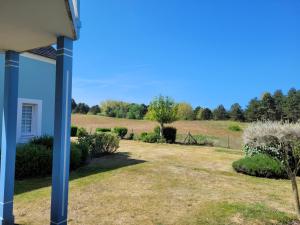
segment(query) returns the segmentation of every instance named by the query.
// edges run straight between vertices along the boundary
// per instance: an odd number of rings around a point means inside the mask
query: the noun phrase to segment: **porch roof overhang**
[[[51,45],[56,43],[58,36],[64,36],[75,40],[79,38],[80,23],[79,0],[25,0],[27,1],[19,0],[0,0],[0,51],[12,50],[19,52],[27,51],[32,49]]]

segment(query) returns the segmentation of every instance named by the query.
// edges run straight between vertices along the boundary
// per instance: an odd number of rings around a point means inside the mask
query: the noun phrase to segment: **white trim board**
[[[56,64],[56,60],[45,57],[30,53],[26,52],[25,53],[21,53],[20,56],[21,56],[32,59],[48,63],[55,65]]]

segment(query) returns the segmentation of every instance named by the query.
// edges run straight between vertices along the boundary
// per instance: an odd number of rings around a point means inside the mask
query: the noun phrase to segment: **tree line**
[[[296,90],[295,88],[291,88],[286,95],[281,90],[277,90],[272,94],[268,92],[264,93],[260,98],[255,98],[251,99],[245,109],[242,108],[239,103],[233,104],[228,111],[222,104],[214,109],[199,106],[194,108],[187,102],[176,103],[177,119],[182,120],[229,120],[245,122],[264,121],[268,120],[271,121],[279,121],[281,120],[293,122],[297,122],[300,118],[300,90]],[[149,106],[144,104],[130,103],[119,101],[108,100],[91,107],[84,103],[76,103],[74,99],[72,101],[72,112],[75,113],[102,115],[112,117],[134,119],[143,119],[146,117],[149,110]]]

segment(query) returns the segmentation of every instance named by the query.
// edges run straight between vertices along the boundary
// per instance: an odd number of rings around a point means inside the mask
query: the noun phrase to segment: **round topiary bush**
[[[285,170],[278,160],[274,159],[267,155],[263,154],[257,154],[255,155],[250,157],[246,157],[236,161],[232,164],[233,167],[237,172],[245,174],[252,176],[270,178],[282,179],[286,179],[287,178],[287,174]]]

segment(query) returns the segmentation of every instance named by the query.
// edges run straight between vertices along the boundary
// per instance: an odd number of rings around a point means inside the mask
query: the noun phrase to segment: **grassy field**
[[[230,131],[228,128],[230,125],[237,124],[242,128],[244,128],[248,125],[245,123],[240,123],[228,121],[178,121],[170,124],[178,129],[179,138],[182,140],[186,137],[187,133],[189,132],[194,135],[203,135],[213,140],[216,146],[225,147],[229,146],[231,148],[241,148],[242,144],[242,138],[241,140],[242,131],[238,132],[234,131]],[[152,132],[155,126],[159,125],[155,122],[144,120],[135,120],[114,118],[99,116],[90,115],[72,114],[72,124],[82,127],[86,128],[90,132],[94,132],[97,127],[110,128],[118,126],[122,126],[127,127],[129,131],[133,131],[134,133],[138,134],[142,132]]]
[[[132,141],[122,141],[119,153],[97,159],[91,164],[71,174],[69,214],[69,224],[88,225],[208,225],[218,225],[289,224],[293,218],[293,205],[290,182],[286,180],[274,180],[252,177],[235,173],[231,166],[232,162],[242,157],[241,151],[210,147],[189,146],[160,144],[149,144]],[[48,224],[49,218],[50,196],[50,178],[20,181],[16,183],[15,209],[16,222],[20,224]]]

